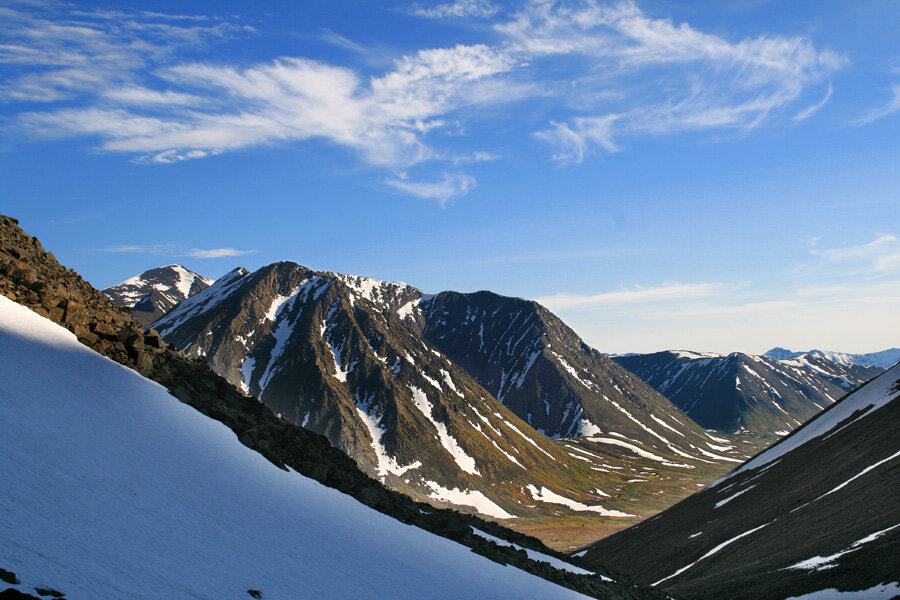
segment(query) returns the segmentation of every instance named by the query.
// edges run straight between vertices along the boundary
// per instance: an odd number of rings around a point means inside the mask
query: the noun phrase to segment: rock
[[[56,598],[63,598],[65,594],[55,589],[49,588],[35,587],[35,591],[41,596],[51,597]]]
[[[83,323],[84,319],[84,309],[77,303],[69,301],[66,306],[64,319],[64,323],[68,325],[75,325]]]
[[[5,583],[15,585],[21,583],[17,578],[15,573],[4,569],[0,568],[0,580],[4,581]]]
[[[41,600],[37,597],[29,594],[26,594],[14,588],[8,588],[0,593],[0,600]]]
[[[93,333],[97,334],[98,336],[105,337],[112,339],[117,338],[117,334],[116,330],[109,325],[105,323],[95,323],[92,328]]]
[[[164,349],[166,345],[157,331],[152,328],[145,333],[144,338],[144,344],[151,348]]]
[[[258,590],[254,589],[248,589],[247,592],[251,597],[257,599],[257,600],[262,598],[262,592]]]

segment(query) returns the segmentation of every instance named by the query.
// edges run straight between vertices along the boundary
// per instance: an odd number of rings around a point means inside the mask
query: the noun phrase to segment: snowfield
[[[260,590],[266,600],[286,598],[448,598],[583,598],[578,594],[510,567],[498,565],[453,542],[393,520],[340,493],[293,472],[282,471],[238,442],[232,431],[173,398],[164,388],[82,346],[69,332],[0,295],[0,449],[6,473],[0,492],[0,567],[16,572],[26,584],[57,588],[70,599],[125,598],[156,600],[167,598],[246,598],[248,589]]]

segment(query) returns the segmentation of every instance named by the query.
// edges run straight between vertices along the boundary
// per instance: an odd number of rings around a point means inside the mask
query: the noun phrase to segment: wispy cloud
[[[429,8],[417,7],[413,9],[412,13],[423,17],[430,18],[476,17],[485,18],[490,17],[496,14],[499,9],[491,2],[487,0],[455,0],[457,1],[446,3],[440,3]]]
[[[286,58],[244,69],[195,63],[179,65],[158,73],[169,83],[198,93],[179,92],[154,93],[136,88],[126,89],[122,108],[89,108],[23,113],[19,123],[35,132],[98,136],[102,150],[142,154],[145,160],[164,161],[203,156],[255,145],[320,138],[351,149],[372,165],[406,167],[435,156],[421,138],[427,131],[443,125],[439,117],[448,111],[466,105],[502,101],[502,88],[491,82],[484,86],[479,83],[512,68],[514,62],[507,56],[486,46],[460,46],[444,49],[424,50],[396,62],[394,71],[365,83],[353,70],[306,59]],[[140,116],[134,104],[164,101],[168,93],[170,113],[160,116]],[[217,104],[208,110],[199,105],[189,111],[176,109],[201,97],[228,97],[229,105],[224,109]]]
[[[195,258],[200,258],[204,259],[209,258],[218,258],[239,256],[257,252],[254,250],[240,250],[232,248],[199,249],[195,248],[184,252],[184,256]]]
[[[900,85],[894,85],[891,90],[893,95],[892,99],[882,106],[871,110],[866,113],[856,121],[856,125],[866,125],[896,112],[900,110]]]
[[[820,257],[826,264],[845,264],[850,265],[866,273],[880,275],[900,271],[900,238],[891,234],[880,234],[873,240],[863,244],[825,249],[814,247],[810,250],[812,254]]]
[[[240,250],[232,248],[224,248],[202,249],[196,248],[185,250],[174,244],[132,245],[118,245],[88,250],[92,252],[137,253],[160,255],[174,257],[185,257],[201,259],[207,259],[239,256],[257,252],[256,250]]]
[[[252,30],[225,20],[218,21],[137,11],[79,10],[68,4],[52,2],[29,3],[18,10],[9,6],[0,13],[0,62],[10,73],[0,86],[0,98],[9,101],[50,102],[92,95],[95,91],[133,84],[144,69],[177,57],[182,50],[200,48]]]
[[[386,180],[384,183],[396,190],[421,198],[438,200],[443,207],[451,198],[467,194],[476,186],[476,181],[473,177],[463,174],[444,174],[443,179],[436,181],[416,181],[405,179],[398,179]]]
[[[570,122],[554,122],[551,129],[540,131],[537,136],[559,149],[554,159],[580,163],[592,147],[612,152],[619,148],[615,137],[629,135],[659,135],[714,128],[753,129],[765,121],[772,113],[793,103],[807,88],[846,64],[846,59],[830,50],[817,50],[808,39],[765,36],[733,42],[663,18],[652,18],[630,1],[604,5],[589,0],[573,6],[537,1],[530,2],[513,20],[495,25],[498,32],[508,37],[510,52],[534,58],[577,55],[591,58],[594,73],[603,72],[604,76],[585,76],[577,81],[581,86],[564,90],[571,100],[573,96],[589,104],[592,98],[622,98],[618,103],[594,115],[577,117]]]
[[[550,120],[514,121],[524,137],[530,134],[553,147],[554,160],[580,163],[594,151],[616,152],[628,136],[666,135],[683,131],[726,128],[750,130],[802,97],[809,88],[846,64],[846,59],[828,49],[817,49],[807,38],[766,35],[735,41],[700,31],[690,25],[648,15],[630,1],[607,4],[584,0],[569,4],[530,0],[515,14],[504,13],[488,0],[459,0],[414,8],[414,13],[429,18],[488,19],[493,29],[483,42],[424,49],[388,61],[380,48],[374,76],[364,77],[354,67],[294,56],[241,65],[197,60],[213,45],[254,32],[236,20],[130,11],[81,10],[64,3],[22,5],[0,11],[0,62],[13,74],[0,85],[0,96],[9,101],[30,103],[14,120],[20,130],[31,136],[77,136],[95,139],[99,150],[129,154],[137,162],[170,163],[207,157],[254,146],[321,140],[349,150],[367,164],[397,172],[432,160],[430,184],[389,178],[392,189],[445,203],[451,196],[465,194],[475,186],[472,177],[446,172],[440,164],[489,161],[495,154],[436,148],[437,133],[458,131],[483,114],[482,108],[538,98]],[[365,59],[372,48],[326,29],[320,38]],[[805,119],[829,99],[824,100],[796,115]]]
[[[805,120],[814,114],[823,107],[830,99],[833,92],[833,88],[831,84],[829,84],[826,94],[821,101],[798,112],[792,119],[796,122],[800,122]]]
[[[721,293],[725,287],[720,283],[692,283],[688,284],[677,283],[657,287],[623,290],[592,295],[559,294],[535,299],[540,303],[552,310],[604,310],[625,305],[667,303],[709,298]]]
[[[552,128],[544,131],[536,132],[536,137],[554,146],[557,150],[552,159],[562,162],[570,162],[579,163],[583,161],[591,146],[598,146],[611,153],[618,150],[613,134],[615,122],[618,116],[614,115],[609,115],[604,117],[584,117],[576,118],[570,123],[551,122]]]

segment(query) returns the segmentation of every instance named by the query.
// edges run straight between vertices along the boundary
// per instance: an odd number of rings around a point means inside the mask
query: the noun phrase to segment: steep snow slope
[[[896,589],[900,567],[900,439],[900,365],[897,365],[835,404],[779,442],[706,489],[649,520],[595,544],[585,557],[590,561],[601,561],[678,596],[702,599],[781,599],[833,588],[843,591],[865,590],[876,598],[875,589]]]
[[[450,541],[404,525],[293,472],[283,471],[240,444],[230,430],[179,402],[159,386],[81,346],[72,334],[0,295],[0,388],[0,452],[9,468],[0,495],[0,566],[16,572],[26,585],[48,585],[65,592],[67,598],[245,598],[248,589],[261,589],[264,598],[573,598],[581,596],[514,569],[493,563]]]
[[[178,264],[174,264],[149,270],[120,283],[103,290],[104,294],[119,305],[132,309],[132,316],[146,326],[189,297],[208,287],[214,282]]]
[[[758,433],[783,436],[864,382],[882,372],[881,368],[839,364],[818,356],[804,355],[780,360],[741,353],[722,355],[681,351],[664,351],[655,353],[621,356],[613,359],[659,391],[703,427],[726,431],[745,429]]]

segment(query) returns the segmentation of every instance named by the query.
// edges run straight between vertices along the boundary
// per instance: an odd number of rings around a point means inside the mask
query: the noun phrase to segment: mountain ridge
[[[761,356],[778,360],[794,358],[804,355],[811,355],[845,365],[870,366],[880,367],[886,369],[900,361],[900,348],[892,348],[877,352],[859,354],[820,350],[816,349],[796,352],[779,347],[774,347]]]
[[[650,354],[613,357],[615,361],[655,388],[683,410],[703,427],[729,432],[746,429],[762,434],[783,436],[862,383],[881,372],[882,368],[840,364],[817,356],[803,355],[779,360],[736,352],[726,355],[680,351],[664,351]]]

